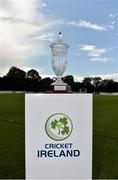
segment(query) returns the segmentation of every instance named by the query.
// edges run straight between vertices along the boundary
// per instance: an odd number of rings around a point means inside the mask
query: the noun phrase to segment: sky
[[[36,69],[40,75],[45,76],[55,76],[51,66],[51,53],[50,46],[56,39],[58,35],[58,32],[62,32],[64,40],[69,45],[68,56],[68,65],[64,75],[72,75],[78,80],[86,76],[100,76],[104,78],[112,78],[118,81],[118,0],[0,0],[0,77],[6,74],[11,66],[15,66],[25,70],[26,72],[30,69]]]

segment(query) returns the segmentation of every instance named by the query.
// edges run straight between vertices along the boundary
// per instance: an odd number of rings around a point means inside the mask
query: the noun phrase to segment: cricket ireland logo
[[[68,116],[64,114],[60,113],[56,113],[52,115],[47,119],[45,126],[45,129],[47,134],[50,138],[54,140],[59,141],[63,140],[69,137],[72,131],[73,127],[72,122]]]

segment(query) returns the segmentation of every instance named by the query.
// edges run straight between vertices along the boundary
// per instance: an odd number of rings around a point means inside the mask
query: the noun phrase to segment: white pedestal
[[[26,179],[46,179],[50,180],[65,179],[92,179],[92,94],[26,94],[25,99],[25,140],[26,146]]]

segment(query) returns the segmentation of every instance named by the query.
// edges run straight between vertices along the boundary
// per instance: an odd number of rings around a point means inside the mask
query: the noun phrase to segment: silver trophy
[[[63,82],[62,77],[62,76],[66,69],[67,65],[67,54],[69,46],[68,44],[64,43],[62,33],[60,32],[56,41],[52,44],[50,46],[52,54],[52,68],[54,72],[56,75],[56,80],[55,82],[50,85],[52,85],[59,88],[57,89],[59,90],[66,90],[67,84]]]

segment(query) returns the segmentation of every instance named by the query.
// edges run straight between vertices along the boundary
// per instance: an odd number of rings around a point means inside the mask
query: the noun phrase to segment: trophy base
[[[72,93],[71,88],[69,85],[52,85],[48,87],[48,89],[47,93]]]
[[[71,93],[72,91],[71,90],[71,86],[62,81],[62,79],[61,78],[57,78],[57,80],[51,84],[48,88],[48,91],[46,92],[51,93]]]

